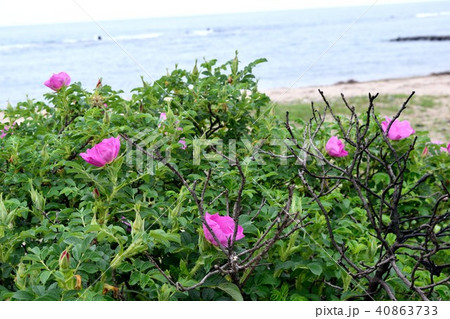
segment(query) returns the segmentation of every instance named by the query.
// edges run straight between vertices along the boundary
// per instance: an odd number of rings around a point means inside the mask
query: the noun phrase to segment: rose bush
[[[394,122],[386,138],[379,115],[370,113],[371,122],[364,113],[357,124],[348,120],[312,122],[313,139],[304,134],[306,125],[300,120],[284,123],[273,116],[273,106],[267,96],[259,91],[252,70],[263,58],[241,68],[237,57],[220,66],[214,59],[195,66],[192,71],[177,69],[151,84],[143,81],[128,100],[100,81],[92,91],[77,83],[68,84],[66,77],[45,96],[46,102],[30,100],[7,106],[4,111],[7,122],[0,129],[7,133],[0,143],[0,300],[334,300],[389,299],[393,290],[399,300],[421,299],[421,295],[398,278],[390,260],[383,263],[387,247],[393,247],[397,269],[432,300],[446,299],[449,292],[446,285],[448,252],[442,242],[448,241],[448,195],[450,155],[439,152],[439,145],[429,145],[429,155],[421,156],[430,139],[423,132],[388,145]],[[331,135],[339,136],[352,153],[336,161],[322,154]],[[427,261],[415,247],[428,249],[440,245]],[[406,137],[412,130],[401,126],[396,136]],[[356,128],[365,139],[360,144],[353,142]],[[336,141],[337,154],[345,154],[344,146]],[[364,275],[357,275],[352,265],[364,268]],[[387,265],[382,280],[375,277]],[[352,161],[361,158],[359,165],[351,165]],[[435,234],[436,241],[427,241]]]

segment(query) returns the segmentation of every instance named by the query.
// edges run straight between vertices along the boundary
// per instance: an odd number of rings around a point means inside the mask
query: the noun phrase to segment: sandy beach
[[[268,90],[264,92],[276,103],[283,104],[288,104],[318,102],[323,102],[318,90],[322,90],[327,99],[331,101],[340,99],[341,92],[347,98],[368,96],[368,93],[374,94],[379,93],[379,99],[384,95],[400,95],[390,107],[394,109],[399,109],[405,98],[403,98],[415,90],[415,94],[408,105],[407,109],[402,116],[402,118],[410,121],[413,125],[421,130],[428,130],[430,138],[447,141],[450,137],[450,72],[426,76],[380,80],[376,81],[347,83],[340,83],[332,85],[295,88],[283,88]],[[432,106],[427,105],[426,101],[432,101]],[[357,105],[357,107],[365,107],[365,105]]]
[[[341,93],[348,97],[355,96],[367,96],[369,92],[373,94],[378,93],[381,95],[386,94],[404,94],[409,95],[413,90],[417,96],[433,96],[446,97],[450,100],[450,73],[446,73],[426,76],[382,80],[365,82],[345,83],[340,83],[332,85],[295,88],[281,88],[268,90],[264,92],[276,103],[288,103],[296,101],[307,101],[321,99],[317,89],[321,89],[327,97],[333,97],[340,96]],[[450,108],[450,104],[447,106]]]

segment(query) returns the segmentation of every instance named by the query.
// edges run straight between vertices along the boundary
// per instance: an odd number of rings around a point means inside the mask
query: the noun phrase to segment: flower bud
[[[95,198],[99,198],[100,196],[100,194],[97,188],[94,188],[93,192],[91,193],[93,193],[93,197]]]
[[[199,73],[197,65],[197,61],[195,61],[195,64],[193,69],[192,72],[193,75],[197,76]]]
[[[126,228],[127,232],[131,232],[132,226],[127,220],[125,216],[121,216],[120,220],[122,224],[126,225]]]
[[[66,250],[64,250],[61,254],[59,260],[59,266],[61,271],[66,270],[68,270],[70,267],[70,255],[68,251]]]
[[[27,281],[26,268],[24,264],[23,263],[19,263],[14,280],[16,285],[20,290],[25,289],[26,289]]]
[[[96,85],[96,87],[97,89],[102,87],[102,78],[100,77]]]
[[[239,61],[237,57],[237,53],[236,51],[236,55],[231,64],[231,67],[232,75],[236,75],[238,70]],[[229,83],[231,83],[230,81]]]
[[[110,123],[110,120],[108,112],[107,113],[105,110],[104,115],[103,123],[108,124]]]
[[[9,214],[3,201],[3,194],[0,194],[0,222],[3,222],[1,223],[6,224],[7,222],[8,214]]]
[[[30,195],[34,208],[40,212],[44,211],[45,207],[45,198],[42,194],[35,190],[31,181],[30,179],[30,192],[29,190]]]
[[[131,232],[132,236],[136,235],[137,233],[145,231],[144,230],[144,222],[139,213],[140,212],[136,212],[136,216],[134,221],[132,225],[132,229]]]

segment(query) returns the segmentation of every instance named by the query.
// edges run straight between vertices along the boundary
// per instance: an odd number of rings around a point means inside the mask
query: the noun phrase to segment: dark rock
[[[415,36],[413,37],[397,37],[396,39],[392,39],[389,41],[394,42],[413,41],[450,41],[450,36]]]
[[[344,84],[354,84],[359,82],[353,79],[351,79],[347,81],[340,81],[334,84],[337,84],[335,85]]]
[[[440,72],[432,73],[429,75],[433,76],[437,76],[450,75],[450,71],[443,71],[445,72]]]

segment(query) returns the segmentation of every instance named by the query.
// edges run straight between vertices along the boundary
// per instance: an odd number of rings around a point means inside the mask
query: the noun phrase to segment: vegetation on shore
[[[46,84],[49,88],[44,101],[26,101],[5,109],[5,116],[9,122],[1,125],[0,155],[0,300],[391,300],[449,300],[449,234],[450,144],[430,140],[429,136],[403,118],[412,96],[370,96],[349,102],[329,103],[325,100],[313,111],[311,121],[296,105],[287,110],[272,104],[267,96],[259,91],[252,71],[264,58],[241,68],[237,56],[221,66],[216,60],[206,61],[190,70],[176,69],[153,83],[143,82],[128,100],[100,80],[94,89],[86,89],[63,72],[54,75]]]
[[[449,118],[444,116],[439,116],[446,112],[449,102],[448,96],[441,96],[424,95],[420,96],[414,96],[409,103],[407,108],[403,113],[403,117],[411,122],[413,126],[418,128],[422,131],[428,131],[435,139],[450,140]],[[298,118],[304,121],[308,121],[312,115],[311,102],[299,101],[295,102],[276,103],[275,111],[279,118],[283,119],[286,111],[290,112],[292,118]],[[379,112],[385,114],[395,114],[408,96],[407,94],[383,94],[378,96],[376,103],[376,107]],[[336,113],[348,116],[349,112],[347,108],[340,97],[328,98]],[[358,111],[362,112],[366,106],[367,100],[367,96],[352,96],[347,98],[349,103],[355,106]],[[323,107],[323,100],[313,100],[317,107]]]

